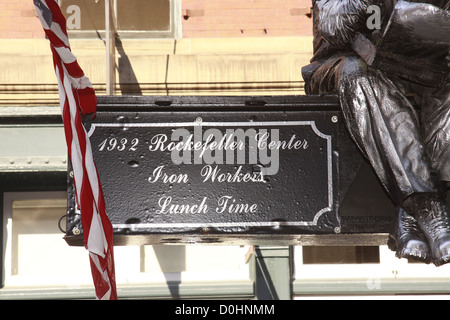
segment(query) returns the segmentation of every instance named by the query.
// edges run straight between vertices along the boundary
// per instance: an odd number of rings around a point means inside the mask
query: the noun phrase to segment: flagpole
[[[115,44],[115,35],[116,35],[114,7],[112,1],[113,0],[105,0],[105,20],[106,42],[106,95],[114,95],[115,93]]]

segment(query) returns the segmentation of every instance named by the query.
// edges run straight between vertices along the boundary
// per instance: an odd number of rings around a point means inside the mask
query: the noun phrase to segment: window
[[[131,37],[178,38],[181,15],[180,0],[113,0],[112,3],[115,14],[115,23],[118,34],[122,37]],[[71,37],[103,37],[105,30],[105,0],[59,0],[61,9],[67,20],[67,27]]]
[[[67,192],[4,192],[3,215],[4,274],[5,286],[0,291],[0,296],[22,297],[27,295],[40,298],[39,294],[51,295],[59,293],[68,298],[78,290],[82,290],[83,296],[92,292],[93,288],[88,253],[84,247],[69,246],[63,238],[64,234],[58,227],[65,228],[65,220],[61,219],[67,212]],[[222,295],[221,290],[231,287],[235,294],[242,294],[252,289],[249,266],[244,258],[249,248],[237,246],[147,246],[116,246],[114,250],[117,286],[121,289],[121,296],[154,296],[177,297],[182,294],[205,295],[205,287],[209,290],[206,294]],[[136,291],[136,286],[142,289],[142,293]],[[34,289],[42,290],[33,294]],[[236,289],[236,283],[241,285]]]
[[[355,264],[368,263],[379,263],[380,258],[379,255],[379,246],[373,246],[367,247],[359,246],[337,247],[327,246],[321,246],[315,247],[305,246],[303,249],[303,264],[338,264],[351,263]]]
[[[293,290],[294,298],[300,298],[306,296],[319,296],[352,295],[357,296],[366,295],[375,296],[409,294],[437,295],[448,294],[450,279],[449,274],[450,264],[437,268],[432,264],[414,263],[407,260],[396,258],[394,253],[385,245],[380,246],[360,247],[351,246],[345,247],[331,246],[317,247],[295,246],[294,251],[294,273]]]
[[[70,277],[67,275],[84,274],[84,284],[89,282],[89,264],[87,258],[79,259],[86,255],[84,248],[69,248],[63,239],[63,235],[58,228],[58,220],[65,215],[67,203],[65,192],[27,192],[25,193],[6,193],[4,200],[4,225],[6,229],[5,246],[5,287],[20,287],[24,286],[31,287],[37,285],[56,285],[69,282],[73,278],[76,282],[81,280],[76,277]]]

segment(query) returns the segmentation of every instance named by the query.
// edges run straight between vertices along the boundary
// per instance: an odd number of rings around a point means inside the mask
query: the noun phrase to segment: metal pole
[[[116,32],[115,23],[115,18],[113,2],[112,0],[105,0],[105,21],[106,43],[106,95],[114,95],[115,93],[115,44],[115,36]]]

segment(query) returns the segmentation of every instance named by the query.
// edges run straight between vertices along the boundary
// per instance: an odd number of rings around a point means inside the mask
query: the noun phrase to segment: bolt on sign
[[[96,119],[87,119],[85,123],[105,195],[107,211],[116,233],[120,235],[143,235],[204,234],[225,235],[334,233],[341,228],[338,213],[338,164],[337,140],[339,121],[339,113],[337,104],[323,105],[312,104],[309,98],[268,98],[262,99],[219,97],[170,97],[172,101],[158,101],[158,97],[100,97]],[[68,235],[78,221],[74,206],[73,218],[68,218]]]

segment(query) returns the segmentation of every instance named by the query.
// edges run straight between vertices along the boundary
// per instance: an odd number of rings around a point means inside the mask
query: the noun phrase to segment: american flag
[[[84,74],[70,48],[66,27],[66,20],[55,0],[33,0],[39,19],[48,38],[53,56],[53,62],[58,82],[60,104],[69,156],[72,163],[77,203],[81,212],[85,246],[89,253],[92,275],[97,299],[117,299],[114,265],[113,248],[113,229],[106,212],[104,198],[97,169],[93,157],[89,139],[81,120],[81,114],[96,113],[96,99],[95,92],[90,81]]]

